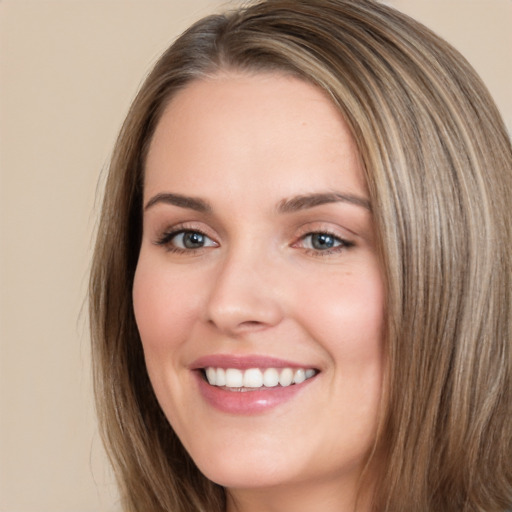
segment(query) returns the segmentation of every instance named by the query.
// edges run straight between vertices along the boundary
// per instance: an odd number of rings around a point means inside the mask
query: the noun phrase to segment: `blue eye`
[[[331,249],[341,244],[341,241],[332,235],[325,233],[316,233],[309,235],[311,247],[317,250],[324,250]]]
[[[328,253],[335,252],[342,249],[348,248],[353,246],[353,243],[342,239],[332,234],[323,232],[316,232],[314,233],[308,233],[302,237],[302,246],[307,250],[318,252]]]
[[[166,245],[170,250],[181,251],[191,251],[207,247],[213,247],[218,245],[214,241],[203,233],[191,230],[180,230],[164,234],[162,238],[157,241],[157,245]]]
[[[188,249],[195,249],[203,247],[205,245],[207,237],[201,233],[197,232],[189,231],[176,234],[172,240],[175,245],[181,248]]]

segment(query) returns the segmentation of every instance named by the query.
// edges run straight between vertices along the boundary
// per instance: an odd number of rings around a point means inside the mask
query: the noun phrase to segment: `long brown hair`
[[[504,125],[484,85],[463,57],[423,26],[392,9],[371,0],[268,0],[197,22],[166,51],[144,83],[129,112],[116,145],[107,180],[90,281],[90,312],[97,407],[103,435],[117,478],[126,512],[223,512],[226,503],[223,489],[204,478],[183,448],[157,404],[145,368],[140,339],[134,320],[131,292],[141,237],[141,202],[145,155],[159,117],[176,91],[221,69],[290,73],[326,90],[351,128],[364,162],[387,288],[386,378],[380,426],[374,449],[385,461],[373,502],[377,511],[504,511],[512,502],[512,224],[512,150]]]

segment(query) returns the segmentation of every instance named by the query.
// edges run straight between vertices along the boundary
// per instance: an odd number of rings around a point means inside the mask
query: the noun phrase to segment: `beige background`
[[[123,1],[109,0],[0,0],[0,512],[77,512],[118,510],[114,485],[97,435],[91,398],[85,301],[87,276],[95,218],[98,175],[105,168],[119,125],[143,76],[170,41],[192,21],[226,3],[212,0]],[[510,130],[512,123],[512,79],[511,62],[512,40],[512,0],[389,0],[393,4],[435,29],[463,52],[482,75],[499,104]]]

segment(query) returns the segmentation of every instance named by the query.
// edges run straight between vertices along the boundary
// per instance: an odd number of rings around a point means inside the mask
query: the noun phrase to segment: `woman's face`
[[[143,237],[133,291],[134,306],[149,375],[157,397],[171,425],[202,472],[212,480],[231,489],[300,488],[331,482],[353,486],[374,439],[383,370],[384,291],[366,185],[357,148],[340,114],[320,90],[298,79],[272,74],[253,75],[228,73],[190,84],[171,100],[156,130],[149,151],[145,176]]]

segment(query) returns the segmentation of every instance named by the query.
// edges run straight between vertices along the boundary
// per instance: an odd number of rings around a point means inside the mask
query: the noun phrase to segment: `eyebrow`
[[[291,213],[331,203],[343,202],[362,207],[371,212],[371,206],[369,200],[362,197],[351,194],[347,194],[329,192],[325,193],[316,193],[301,195],[280,201],[277,207],[278,213]],[[144,208],[145,211],[159,203],[172,205],[188,209],[194,210],[201,213],[211,213],[213,210],[210,204],[206,201],[202,199],[171,193],[159,193],[152,197],[146,204]]]
[[[356,195],[331,192],[326,193],[316,193],[296,196],[291,198],[282,200],[278,205],[278,212],[283,213],[290,213],[326,204],[338,202],[350,203],[351,204],[362,207],[371,212],[370,200]]]
[[[201,213],[212,213],[212,206],[207,202],[201,199],[172,193],[159,193],[152,197],[146,204],[144,208],[145,211],[155,205],[160,203],[172,205],[197,211]]]

